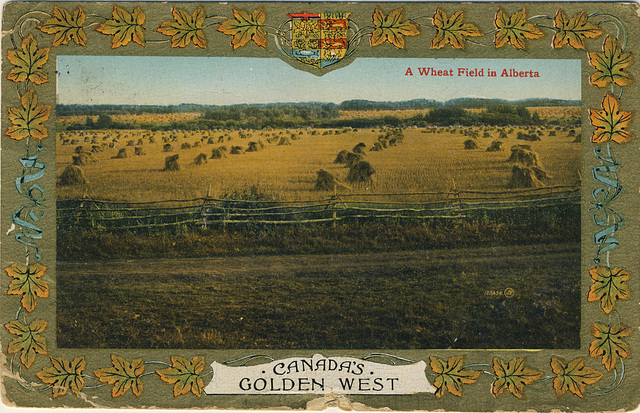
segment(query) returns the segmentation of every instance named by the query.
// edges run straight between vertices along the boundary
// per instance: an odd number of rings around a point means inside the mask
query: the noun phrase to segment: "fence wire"
[[[323,200],[303,202],[283,202],[256,200],[200,198],[185,200],[171,200],[130,203],[85,199],[63,200],[57,202],[57,226],[59,230],[90,230],[97,231],[189,229],[234,225],[285,225],[336,222],[352,220],[445,220],[471,218],[478,219],[486,217],[517,220],[524,216],[530,218],[536,214],[561,216],[569,208],[580,208],[580,189],[576,187],[546,187],[526,190],[498,192],[461,191],[390,194],[354,194],[336,195]]]

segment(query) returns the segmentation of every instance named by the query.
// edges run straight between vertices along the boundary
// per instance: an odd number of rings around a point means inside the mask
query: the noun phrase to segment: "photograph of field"
[[[272,82],[259,97],[243,93],[247,86],[236,59],[220,59],[211,91],[198,96],[196,81],[173,79],[185,90],[177,97],[151,90],[151,81],[138,80],[135,98],[105,90],[94,98],[80,94],[81,85],[71,69],[60,79],[56,145],[57,208],[57,339],[59,347],[299,349],[324,348],[578,348],[580,319],[580,171],[581,167],[580,84],[557,79],[563,86],[541,80],[533,95],[528,87],[515,97],[495,86],[493,95],[472,81],[461,81],[452,91],[436,97],[426,82],[420,91],[411,85],[382,87],[381,97],[372,101],[363,83],[356,87],[353,72],[318,78],[296,72],[276,60],[251,67],[252,82],[264,85],[263,76]],[[112,62],[62,56],[57,63],[87,75]],[[300,89],[284,96],[274,91],[285,76],[304,76]],[[334,87],[324,98],[304,88],[322,89],[324,82]],[[559,63],[532,60],[543,69]],[[164,74],[146,72],[154,82]]]

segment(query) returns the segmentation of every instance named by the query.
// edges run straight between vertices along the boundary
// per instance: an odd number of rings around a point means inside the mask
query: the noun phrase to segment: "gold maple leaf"
[[[7,351],[9,354],[21,352],[20,359],[25,368],[29,368],[35,360],[36,354],[47,354],[47,350],[46,341],[43,333],[47,325],[46,321],[36,319],[31,323],[27,325],[15,320],[9,322],[4,325],[9,332],[17,337],[12,339],[8,346]]]
[[[589,79],[590,83],[596,87],[606,87],[610,84],[614,84],[618,86],[625,86],[629,84],[633,81],[633,76],[626,68],[630,66],[633,62],[633,57],[631,52],[624,52],[618,45],[613,37],[607,36],[603,43],[602,52],[592,52],[588,53],[589,61],[590,65],[595,68],[596,72],[591,75]]]
[[[524,386],[540,379],[543,374],[542,372],[525,366],[526,363],[524,358],[516,358],[506,363],[502,360],[497,358],[492,358],[492,368],[496,378],[492,385],[491,391],[495,398],[506,389],[518,398],[524,398]]]
[[[595,38],[603,33],[602,29],[598,26],[592,23],[588,22],[588,15],[584,12],[576,14],[573,18],[569,19],[564,10],[558,10],[554,19],[554,25],[556,29],[556,33],[553,38],[552,42],[553,48],[559,48],[566,44],[575,49],[585,49],[584,39],[589,38]]]
[[[584,366],[585,358],[576,358],[567,364],[564,360],[552,355],[550,364],[553,372],[556,376],[553,382],[553,387],[558,397],[562,396],[567,390],[579,397],[583,399],[586,385],[598,382],[604,374],[592,368]]]
[[[52,17],[48,19],[41,25],[37,27],[46,34],[54,34],[53,47],[66,44],[72,40],[79,45],[85,46],[87,38],[84,29],[84,24],[86,15],[80,6],[72,14],[63,8],[54,5]]]
[[[135,396],[139,397],[143,390],[143,385],[142,378],[144,371],[144,367],[142,359],[136,359],[129,363],[123,358],[115,355],[111,355],[111,360],[113,367],[96,370],[94,373],[101,382],[114,385],[112,392],[112,397],[117,397],[123,395],[130,387]]]
[[[613,95],[607,92],[602,103],[602,110],[589,109],[589,118],[590,122],[595,129],[590,140],[595,143],[602,143],[612,141],[619,143],[623,143],[628,141],[634,136],[627,129],[634,116],[632,112],[621,111],[619,107],[619,102]]]
[[[601,307],[604,312],[608,314],[614,309],[617,300],[622,299],[628,299],[631,297],[629,285],[626,282],[630,276],[629,272],[622,268],[611,268],[604,266],[600,266],[590,270],[589,273],[593,282],[588,293],[588,301],[601,301]]]
[[[15,140],[21,140],[29,137],[37,139],[41,139],[48,136],[47,128],[42,123],[48,119],[50,114],[51,106],[37,103],[37,96],[32,89],[21,97],[21,104],[22,108],[8,108],[9,119],[12,123],[5,134]]]
[[[36,296],[45,298],[49,296],[49,287],[46,281],[40,278],[45,274],[46,268],[37,262],[36,264],[25,266],[19,264],[15,264],[5,269],[8,275],[13,278],[9,285],[7,294],[12,295],[22,295],[21,302],[26,311],[30,312],[36,307]]]
[[[481,374],[482,371],[464,370],[463,361],[463,356],[455,356],[450,358],[445,362],[435,357],[429,357],[431,370],[437,375],[433,385],[437,389],[435,394],[438,399],[443,395],[446,389],[448,392],[457,396],[462,396],[462,385],[475,383]]]
[[[114,6],[111,19],[107,20],[99,26],[96,30],[101,33],[113,36],[111,47],[114,48],[127,45],[131,40],[141,46],[145,47],[145,37],[143,25],[145,21],[145,15],[140,7],[136,7],[132,14],[120,7]]]
[[[471,23],[463,23],[463,10],[454,13],[449,19],[445,12],[438,8],[435,13],[432,20],[433,25],[436,29],[436,35],[431,44],[431,49],[439,49],[448,44],[457,49],[463,49],[467,46],[465,37],[475,37],[484,35],[480,29]]]
[[[267,33],[263,27],[266,20],[266,12],[261,5],[250,14],[249,11],[233,9],[234,19],[228,19],[219,25],[217,30],[227,35],[233,36],[231,43],[234,49],[244,46],[251,40],[257,45],[262,48],[266,48]]]
[[[543,32],[535,25],[527,21],[525,8],[509,17],[501,8],[499,9],[495,17],[494,24],[497,30],[494,40],[495,47],[498,48],[503,46],[508,43],[517,49],[524,50],[526,47],[526,39],[530,40],[539,38],[543,36]]]
[[[164,21],[157,30],[160,33],[171,37],[171,47],[185,47],[193,42],[194,46],[205,49],[207,46],[207,41],[203,31],[203,26],[206,16],[203,7],[199,7],[194,10],[193,15],[189,15],[186,11],[176,8],[172,8],[172,13],[174,21]]]
[[[382,9],[376,8],[372,17],[373,24],[375,28],[371,36],[370,43],[371,47],[387,42],[400,49],[404,48],[405,44],[404,36],[414,36],[420,34],[419,26],[411,20],[404,20],[404,8],[399,8],[390,12],[386,15]]]
[[[7,55],[8,60],[15,66],[8,75],[8,79],[17,82],[29,81],[37,84],[41,84],[48,81],[48,77],[42,68],[47,61],[49,56],[49,49],[38,49],[37,42],[31,33],[22,42],[21,47],[22,51],[18,50],[8,50]]]
[[[70,389],[74,394],[78,395],[84,386],[84,381],[82,374],[86,364],[84,357],[76,357],[71,363],[62,357],[56,357],[50,356],[52,367],[45,368],[36,374],[43,382],[50,385],[52,389],[53,397],[64,396]]]
[[[161,380],[171,384],[175,383],[173,390],[174,397],[188,393],[190,391],[195,395],[199,397],[201,396],[204,386],[203,380],[199,375],[204,369],[205,366],[204,357],[200,356],[194,357],[191,361],[179,356],[171,356],[171,360],[172,366],[162,370],[157,370],[156,373],[160,376]]]
[[[633,330],[629,327],[622,325],[614,325],[610,326],[597,322],[591,326],[592,335],[596,338],[590,345],[589,351],[590,357],[597,357],[601,356],[603,365],[608,372],[615,367],[620,358],[626,358],[630,356],[629,347],[628,343],[624,342],[622,338],[630,335]]]

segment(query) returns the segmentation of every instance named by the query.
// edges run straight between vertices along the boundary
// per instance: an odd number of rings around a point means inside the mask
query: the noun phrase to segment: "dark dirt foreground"
[[[118,348],[369,349],[446,348],[579,348],[580,317],[580,243],[529,245],[352,254],[266,256],[196,259],[168,259],[57,263],[58,347]]]

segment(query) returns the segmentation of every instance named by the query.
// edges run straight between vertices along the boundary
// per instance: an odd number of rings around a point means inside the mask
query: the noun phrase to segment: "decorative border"
[[[185,357],[173,354],[168,362],[150,360],[146,357],[128,360],[112,352],[109,367],[94,366],[88,372],[84,355],[69,360],[49,353],[48,344],[53,334],[45,321],[38,318],[39,303],[49,297],[51,279],[40,250],[47,237],[40,222],[53,219],[41,179],[50,171],[42,160],[44,148],[42,141],[51,136],[48,127],[53,106],[39,102],[39,93],[55,71],[55,62],[48,58],[52,49],[72,44],[85,47],[90,42],[86,33],[91,30],[110,37],[111,49],[141,47],[154,43],[173,48],[207,48],[215,31],[231,38],[231,48],[236,50],[251,43],[265,49],[271,36],[287,59],[292,57],[282,49],[288,42],[284,23],[277,27],[268,25],[266,9],[261,5],[251,11],[220,4],[203,4],[191,8],[172,7],[170,16],[157,27],[150,27],[143,10],[150,4],[114,6],[110,16],[83,10],[95,7],[95,2],[79,5],[53,4],[51,10],[41,10],[46,4],[32,3],[37,8],[23,14],[12,23],[8,38],[12,45],[5,58],[12,68],[5,76],[13,83],[19,104],[7,107],[8,123],[3,129],[3,147],[24,148],[24,154],[17,159],[22,172],[15,180],[15,189],[22,200],[12,214],[11,233],[25,254],[11,257],[15,262],[4,270],[10,279],[7,292],[17,309],[14,318],[3,324],[11,338],[6,349],[10,374],[25,390],[50,391],[53,399],[73,392],[76,396],[102,386],[112,386],[111,395],[114,399],[130,391],[137,397],[142,396],[146,376],[153,375],[170,385],[174,398],[190,393],[201,397],[205,378],[213,372],[205,370],[205,356]],[[504,398],[505,390],[517,398],[524,398],[525,388],[552,380],[551,387],[558,397],[568,392],[580,398],[603,396],[616,391],[627,377],[624,360],[632,354],[626,338],[633,332],[626,317],[617,310],[618,301],[630,299],[629,272],[614,259],[619,244],[616,233],[624,228],[626,222],[622,213],[616,211],[616,201],[623,193],[618,175],[621,165],[615,155],[634,135],[628,130],[635,113],[624,106],[623,90],[634,81],[629,69],[633,64],[634,53],[627,50],[628,37],[625,22],[613,14],[579,12],[570,17],[560,8],[554,15],[528,16],[528,9],[508,4],[496,6],[493,30],[483,31],[476,24],[465,22],[465,9],[448,14],[443,8],[425,4],[424,9],[435,9],[432,16],[406,18],[403,6],[387,13],[379,7],[373,7],[370,25],[352,32],[348,56],[355,53],[364,37],[372,48],[387,43],[398,49],[405,49],[405,38],[419,35],[424,31],[436,31],[429,48],[436,50],[449,47],[461,51],[470,45],[527,50],[529,42],[541,41],[545,31],[553,34],[551,49],[573,48],[577,56],[586,52],[591,69],[589,85],[603,91],[601,107],[589,110],[594,158],[593,176],[599,187],[593,191],[588,207],[598,231],[594,235],[593,268],[587,273],[591,283],[587,300],[601,309],[600,317],[591,324],[592,341],[586,353],[567,361],[555,355],[548,358],[548,365],[527,366],[527,357],[492,358],[483,363],[466,364],[462,355],[456,355],[443,359],[430,356],[430,378],[437,390],[436,399],[448,394],[462,398],[464,385],[474,384],[484,374],[491,376],[493,382],[487,390],[496,398]],[[36,358],[48,356],[51,365],[36,372],[31,369]],[[602,51],[586,51],[588,40],[602,42]],[[392,355],[376,354],[364,358],[376,357],[385,362],[404,360]],[[596,368],[587,366],[591,358],[599,358],[601,365]],[[605,376],[611,383],[603,387],[594,386]],[[244,362],[259,356],[248,356],[228,362]],[[39,42],[33,34],[47,35]],[[224,15],[210,14],[204,9],[214,10]],[[521,8],[511,14],[506,9]]]

